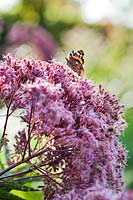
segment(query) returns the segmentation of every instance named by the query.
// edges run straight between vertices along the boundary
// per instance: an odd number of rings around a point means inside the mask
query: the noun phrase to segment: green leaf
[[[23,200],[23,198],[17,196],[6,191],[2,189],[0,189],[0,200]]]
[[[28,191],[36,191],[38,190],[30,187],[24,186],[26,185],[19,184],[15,182],[2,182],[1,181],[0,186],[1,191],[2,189],[8,191],[14,190],[15,188],[15,190]]]
[[[11,193],[12,194],[13,194],[25,199],[26,200],[34,200],[32,199],[39,200],[43,200],[43,192],[41,191],[34,191],[30,192],[32,191],[28,192],[25,192],[16,190],[12,190]]]

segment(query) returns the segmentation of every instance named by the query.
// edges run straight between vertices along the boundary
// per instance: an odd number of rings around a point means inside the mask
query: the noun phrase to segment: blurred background
[[[125,106],[126,111],[124,116],[128,124],[124,135],[121,139],[126,148],[129,152],[125,178],[125,184],[127,188],[133,188],[133,108],[133,39],[133,0],[56,0],[52,1],[46,0],[0,0],[0,57],[9,52],[19,57],[39,58],[45,60],[55,59],[64,63],[66,62],[65,58],[72,49],[77,50],[83,49],[85,53],[85,74],[86,78],[93,79],[96,84],[102,84],[106,90],[116,95]]]

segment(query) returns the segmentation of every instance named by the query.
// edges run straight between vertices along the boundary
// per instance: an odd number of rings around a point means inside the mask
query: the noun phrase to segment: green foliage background
[[[126,188],[133,188],[133,135],[132,137],[133,131],[133,83],[132,79],[133,73],[133,66],[132,68],[133,58],[132,54],[133,48],[133,30],[121,26],[117,27],[109,23],[93,24],[90,25],[85,23],[82,19],[80,13],[78,1],[60,0],[51,1],[47,0],[21,0],[13,9],[8,12],[4,11],[0,13],[0,21],[2,21],[2,31],[0,31],[0,55],[4,54],[4,49],[6,45],[6,36],[12,25],[16,23],[26,23],[39,25],[49,32],[54,39],[57,45],[57,52],[55,56],[58,60],[65,62],[65,57],[71,49],[77,50],[82,48],[85,52],[85,74],[87,78],[93,79],[96,83],[104,85],[104,88],[112,93],[116,94],[122,103],[125,104],[125,114],[124,116],[128,124],[124,135],[120,138],[128,151],[128,159],[125,176],[125,184]],[[20,197],[28,200],[33,199],[42,199],[42,195],[39,191],[29,192],[19,192],[13,187],[10,194],[18,195]],[[3,167],[1,162],[1,169]],[[9,199],[11,199],[10,195]]]

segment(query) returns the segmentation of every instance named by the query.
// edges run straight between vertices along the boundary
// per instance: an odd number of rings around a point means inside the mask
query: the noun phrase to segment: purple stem
[[[24,163],[25,163],[33,158],[38,156],[44,153],[45,152],[49,151],[49,148],[45,149],[43,149],[43,150],[37,153],[31,155],[26,158],[25,159],[13,164],[1,172],[0,171],[0,176],[15,168],[20,165]]]
[[[10,108],[11,104],[11,101],[10,103],[7,107],[6,120],[5,121],[3,133],[1,139],[1,140],[0,144],[1,142],[0,147],[0,151],[4,143],[4,138],[6,134],[6,130],[8,121]]]
[[[31,155],[30,146],[31,133],[33,129],[33,126],[31,130],[31,122],[33,111],[33,104],[31,107],[30,117],[28,129],[28,138],[27,142],[25,146],[24,153],[22,159],[23,160],[24,160],[26,153],[27,145],[28,147],[29,157]]]

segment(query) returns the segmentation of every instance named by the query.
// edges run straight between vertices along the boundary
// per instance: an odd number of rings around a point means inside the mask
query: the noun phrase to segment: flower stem
[[[11,101],[10,103],[7,107],[6,117],[4,127],[2,136],[0,142],[0,152],[2,148],[2,147],[4,144],[4,139],[6,134],[6,130],[8,121],[10,108],[11,104]]]
[[[1,172],[0,171],[0,176],[15,168],[20,165],[27,162],[28,161],[35,157],[39,156],[41,154],[46,153],[44,152],[49,151],[49,148],[45,149],[43,149],[43,150],[39,152],[29,156],[23,160],[20,161],[11,165],[7,168]]]

